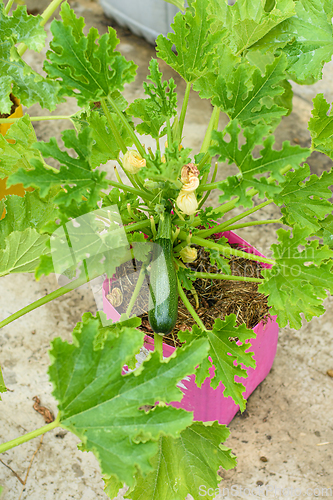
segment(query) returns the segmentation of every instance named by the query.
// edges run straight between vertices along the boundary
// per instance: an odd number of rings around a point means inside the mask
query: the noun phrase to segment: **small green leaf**
[[[53,340],[50,354],[52,363],[49,369],[50,378],[54,386],[53,394],[57,398],[60,415],[60,425],[76,434],[82,441],[80,448],[84,451],[93,451],[100,462],[103,474],[118,476],[118,480],[132,487],[134,475],[138,470],[145,474],[152,470],[151,459],[157,454],[160,435],[178,437],[181,431],[192,423],[192,413],[163,404],[181,400],[182,392],[176,385],[185,376],[194,372],[195,368],[207,354],[208,344],[207,339],[199,339],[187,348],[179,350],[166,361],[160,362],[159,354],[155,352],[133,373],[122,375],[122,368],[143,343],[144,333],[134,327],[119,324],[106,328],[102,326],[98,318],[94,318],[90,313],[83,314],[83,321],[76,326],[73,332],[73,345],[58,339]],[[151,405],[155,408],[147,413],[139,408],[144,405]],[[94,343],[102,329],[103,335],[103,342]]]
[[[54,37],[50,44],[51,50],[47,52],[48,61],[44,62],[44,69],[51,78],[60,78],[62,83],[62,95],[76,97],[79,106],[85,107],[88,101],[93,102],[107,97],[117,90],[123,91],[125,84],[134,81],[136,66],[133,62],[128,62],[115,48],[119,41],[113,28],[108,27],[108,33],[100,37],[96,28],[92,27],[86,37],[83,33],[84,19],[76,17],[74,12],[65,1],[62,5],[60,14],[63,22],[54,19],[50,27]]]
[[[215,422],[204,423],[195,421],[190,427],[182,431],[179,438],[160,437],[159,450],[152,461],[153,469],[146,477],[136,474],[136,486],[128,492],[125,497],[134,500],[148,499],[153,500],[184,500],[188,493],[197,499],[201,492],[211,488],[218,492],[218,482],[221,478],[217,474],[219,467],[228,470],[236,467],[236,460],[230,449],[222,445],[230,433],[226,427]]]
[[[333,160],[333,108],[330,112],[331,105],[326,100],[323,94],[318,94],[313,100],[314,107],[312,111],[312,117],[309,122],[309,129],[311,134],[313,147],[317,150],[327,155]]]
[[[37,266],[41,255],[49,252],[49,250],[46,246],[46,242],[49,240],[49,236],[39,234],[36,230],[29,227],[24,231],[14,231],[6,238],[4,248],[0,250],[0,277],[12,273],[33,272]]]
[[[263,269],[262,273],[266,279],[265,283],[259,285],[259,292],[268,295],[268,304],[271,308],[271,314],[277,314],[279,324],[282,328],[289,323],[291,328],[299,329],[302,325],[300,313],[304,313],[307,322],[314,316],[319,316],[325,312],[322,302],[326,297],[326,290],[333,292],[333,278],[332,265],[333,251],[326,245],[320,245],[317,239],[309,242],[305,239],[312,234],[312,229],[307,227],[301,228],[296,224],[292,232],[281,229],[277,230],[279,244],[273,244],[271,248],[276,262],[272,269]]]
[[[253,352],[245,352],[252,346],[245,341],[256,338],[256,335],[253,330],[247,329],[244,324],[235,328],[236,316],[232,314],[226,317],[223,322],[220,318],[216,319],[212,330],[207,330],[203,331],[194,324],[192,331],[180,332],[178,334],[179,339],[189,343],[194,339],[203,337],[208,338],[210,347],[208,354],[210,356],[215,367],[215,374],[211,381],[211,387],[215,389],[219,386],[220,382],[225,386],[223,393],[225,397],[231,397],[235,403],[240,406],[241,411],[245,411],[246,401],[242,395],[245,391],[243,384],[235,381],[235,376],[247,378],[247,371],[239,365],[243,364],[246,367],[250,367],[255,368],[255,361],[253,358]],[[209,374],[208,368],[213,364],[209,361],[205,360],[196,371],[196,384],[200,387]],[[240,340],[241,345],[228,339],[236,337]],[[237,364],[233,364],[236,360]]]
[[[30,160],[34,158],[42,160],[41,154],[31,146],[38,141],[37,140],[35,132],[31,123],[29,115],[27,114],[12,124],[5,137],[0,134],[0,177],[6,177],[16,172],[19,167],[31,170]],[[15,141],[15,143],[9,143],[8,140]]]

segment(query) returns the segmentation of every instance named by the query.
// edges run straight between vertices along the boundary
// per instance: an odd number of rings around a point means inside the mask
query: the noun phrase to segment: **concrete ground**
[[[333,488],[333,379],[325,373],[333,367],[333,321],[332,298],[326,298],[327,313],[303,326],[301,330],[281,329],[277,354],[270,374],[249,399],[246,413],[235,418],[230,425],[231,434],[226,443],[238,457],[237,469],[224,473],[220,498],[242,498],[260,496],[268,498],[287,498],[330,495],[328,488]],[[33,408],[32,398],[38,394],[42,404],[56,413],[56,403],[51,394],[52,389],[47,376],[49,342],[56,336],[69,340],[72,329],[86,310],[96,311],[94,299],[89,287],[73,292],[17,320],[0,331],[1,363],[6,384],[11,391],[2,396],[0,436],[1,443],[44,425],[44,419]],[[0,485],[4,486],[3,500],[33,499],[76,500],[106,499],[97,459],[90,453],[83,453],[77,450],[78,439],[69,433],[56,429],[45,435],[40,449],[35,457],[25,487],[5,464],[10,467],[24,480],[32,456],[40,444],[40,437],[1,455]],[[307,124],[312,106],[311,99],[319,92],[323,92],[328,100],[333,101],[333,63],[325,66],[323,81],[310,88],[294,85],[295,96],[293,113],[283,120],[277,131],[278,146],[285,140],[305,146],[310,144]],[[0,280],[0,318],[2,319],[56,288],[57,284],[54,277],[44,278],[37,283],[30,274],[8,276]],[[141,84],[146,75],[149,61],[154,54],[154,48],[120,27],[118,33],[121,41],[119,49],[128,58],[132,58],[139,67],[137,80],[125,90],[128,101],[142,95]],[[186,145],[198,150],[210,116],[210,105],[193,94],[190,100],[190,107],[185,131]],[[274,227],[269,226],[239,230],[239,234],[268,256],[270,244],[275,242]],[[95,2],[71,2],[77,12],[85,17],[88,27],[95,25],[101,33],[106,32],[109,22]],[[35,127],[38,138],[46,140],[68,126],[68,122],[36,122]],[[331,162],[320,153],[312,154],[310,162],[312,172],[319,173],[331,167]],[[279,210],[268,205],[260,214],[256,213],[251,219],[278,217]],[[161,63],[161,67],[166,78],[173,76],[180,90],[184,92],[184,86],[177,75]],[[71,101],[59,107],[56,114],[70,114],[76,110],[76,103]],[[41,57],[26,53],[27,60],[37,68],[41,66]],[[29,111],[31,115],[48,114],[36,105]],[[30,8],[41,8],[42,2],[30,1]],[[113,166],[111,162],[104,167],[111,178]],[[216,205],[217,198],[213,197],[207,201]]]

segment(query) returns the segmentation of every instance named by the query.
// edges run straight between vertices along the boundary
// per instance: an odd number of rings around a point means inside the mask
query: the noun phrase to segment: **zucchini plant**
[[[234,376],[247,377],[246,367],[255,366],[249,342],[256,334],[244,325],[235,326],[235,315],[216,320],[211,329],[206,328],[186,294],[198,278],[232,280],[227,258],[238,256],[271,265],[262,271],[263,278],[241,278],[258,283],[281,327],[301,328],[301,313],[308,320],[324,313],[323,300],[333,289],[333,224],[331,196],[332,170],[312,176],[305,161],[315,150],[333,159],[333,112],[322,94],[316,95],[308,127],[312,140],[309,148],[284,142],[280,150],[275,147],[274,131],[284,117],[292,111],[292,81],[306,86],[321,79],[323,66],[333,55],[332,0],[237,0],[231,7],[226,0],[189,0],[186,10],[181,0],[171,2],[180,7],[168,39],[160,34],[144,88],[145,97],[128,103],[122,94],[124,86],[134,81],[137,67],[116,50],[118,40],[114,28],[101,36],[94,27],[85,35],[83,18],[78,18],[65,0],[53,0],[42,16],[28,14],[24,5],[13,6],[13,0],[4,5],[0,2],[0,99],[1,123],[12,125],[5,136],[0,136],[0,179],[7,179],[7,187],[21,183],[28,190],[23,198],[8,194],[0,203],[0,276],[24,272],[34,273],[36,279],[59,270],[70,278],[68,283],[0,321],[0,328],[100,275],[112,278],[118,266],[135,258],[142,263],[142,275],[125,314],[115,323],[107,321],[101,310],[96,316],[83,311],[82,321],[74,327],[72,344],[57,338],[51,342],[49,375],[58,404],[58,414],[54,422],[0,445],[0,453],[59,426],[76,434],[82,440],[81,449],[96,454],[111,499],[125,483],[128,487],[126,498],[184,500],[187,494],[199,499],[199,487],[217,488],[219,466],[230,470],[236,463],[234,455],[222,444],[230,431],[216,422],[193,422],[193,413],[167,405],[183,397],[177,385],[185,376],[195,373],[199,387],[208,376],[212,362],[217,368],[211,386],[225,385],[224,394],[245,410],[244,387]],[[211,239],[214,233],[273,223],[283,226],[277,230],[278,243],[272,246],[272,259],[250,254],[229,245],[225,238]],[[144,333],[139,328],[142,319],[130,314],[146,273],[150,280],[149,322],[155,334],[155,350],[136,371],[122,375],[123,365],[130,363],[143,345]],[[187,145],[183,132],[191,91],[212,102],[212,113],[199,151],[193,152]],[[177,320],[178,295],[197,324],[191,329],[177,333],[182,345],[169,360],[162,359],[162,335],[171,333]],[[52,112],[69,96],[76,99],[81,111],[72,116],[30,116],[27,111],[22,118],[11,118],[11,93],[26,109],[36,103]],[[60,19],[51,22],[52,39],[43,66],[46,76],[39,75],[21,58],[26,50],[39,51],[45,46],[45,23],[61,3]],[[32,123],[41,120],[63,120],[62,145],[53,138],[48,142],[38,141]],[[184,265],[197,259],[197,247],[205,248],[219,273],[197,273]],[[174,80],[164,81],[157,57],[170,66],[187,84],[178,112],[179,95]],[[280,219],[261,220],[260,209],[272,203],[281,208]],[[110,180],[99,167],[111,160],[116,163],[116,180]],[[220,181],[223,164],[235,164],[239,172]],[[213,189],[219,192],[219,204],[213,208],[204,204]],[[143,146],[142,134],[152,138],[155,148]],[[83,230],[71,239],[68,228],[79,226]],[[220,114],[228,115],[228,124],[220,130]],[[246,216],[258,212],[258,221],[245,222]],[[0,393],[7,389],[0,370]],[[58,169],[47,164],[49,157],[58,161]],[[231,216],[236,207],[244,208],[240,215]]]

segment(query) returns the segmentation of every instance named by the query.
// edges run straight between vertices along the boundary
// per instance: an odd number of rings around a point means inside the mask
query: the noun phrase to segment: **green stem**
[[[210,191],[207,191],[207,192],[204,197],[203,197],[199,203],[199,207],[198,208],[200,209],[206,201],[210,194]],[[218,165],[216,161],[212,178],[212,181],[213,183],[215,179],[217,174],[217,169]],[[206,182],[208,174],[207,172],[207,177],[205,173],[205,175],[203,181],[204,182]]]
[[[153,200],[154,196],[141,190],[134,187],[123,184],[120,183],[115,181],[109,180],[107,178],[107,183],[112,186],[129,192],[136,195],[141,198],[149,200],[149,201]]]
[[[4,11],[6,15],[8,15],[11,8],[14,2],[14,0],[8,0],[7,5],[6,3],[5,11]]]
[[[255,207],[246,211],[241,214],[230,219],[221,224],[220,223],[218,227],[214,227],[209,229],[201,230],[196,233],[196,235],[202,238],[205,238],[217,232],[216,230],[217,228],[219,233],[225,230],[225,228],[230,226],[234,223],[248,216],[273,202],[272,198],[271,200],[266,201]]]
[[[43,18],[40,24],[40,26],[44,26],[49,19],[53,14],[58,7],[62,2],[64,0],[53,0],[42,14],[41,17]],[[19,55],[22,56],[28,48],[26,44],[22,43],[20,43],[17,50]]]
[[[118,130],[106,103],[106,98],[102,98],[100,102],[103,110],[111,129],[116,141],[122,152],[124,155],[127,151],[127,148]]]
[[[145,155],[145,151],[142,145],[131,126],[130,125],[123,114],[119,109],[115,101],[109,96],[108,99],[114,110],[124,126],[126,130],[132,139],[138,151],[141,155],[143,158]],[[124,154],[127,150],[127,149],[125,145],[126,151],[123,151]]]
[[[272,265],[276,264],[274,260],[262,257],[254,254],[239,250],[226,246],[220,245],[211,240],[207,240],[193,235],[192,240],[192,244],[196,244],[206,248],[210,248],[218,250],[223,256],[228,256],[232,255],[242,257],[249,260],[266,263]],[[179,237],[182,234],[180,233]]]
[[[226,275],[218,273],[210,273],[198,272],[194,272],[193,275],[194,276],[199,279],[218,279],[222,280],[239,281],[243,281],[261,283],[265,281],[264,279],[249,277],[230,275]]]
[[[283,224],[281,217],[280,219],[270,220],[259,221],[255,221],[228,226],[223,229],[223,231],[231,231],[242,228],[253,226],[268,224],[278,223]]]
[[[182,134],[186,115],[189,99],[191,87],[192,83],[187,83],[181,111],[179,120],[178,133],[178,139],[180,143],[182,139]]]
[[[220,108],[216,107],[215,105],[210,119],[210,120],[200,151],[200,153],[207,153],[211,142],[212,131],[216,129],[217,128],[220,112]]]
[[[59,415],[56,420],[38,429],[28,433],[22,436],[7,442],[0,445],[0,454],[6,451],[24,443],[49,431],[59,426],[60,419],[59,420]]]
[[[53,116],[49,115],[47,116],[42,116],[30,117],[30,121],[33,122],[51,120],[63,120],[67,119],[71,121],[72,115],[67,116],[65,115],[55,115]],[[21,119],[22,118],[1,118],[0,121],[1,124],[6,123],[13,123]]]
[[[145,268],[144,264],[142,264],[138,279],[136,285],[129,303],[126,312],[127,317],[130,317],[130,314],[134,305],[140,290],[143,284],[145,276]]]
[[[168,116],[166,120],[167,128],[167,139],[168,147],[171,147],[173,141],[171,128],[170,124],[170,120]]]
[[[197,324],[201,329],[205,331],[206,330],[205,326],[195,311],[193,307],[189,301],[183,289],[179,280],[178,281],[178,289],[179,295],[184,304]]]
[[[154,350],[159,354],[161,362],[163,359],[163,336],[158,334],[159,333],[154,333]]]
[[[198,166],[198,170],[200,171],[203,166],[211,159],[211,156],[207,151],[204,156],[200,162]],[[197,193],[201,191],[205,190],[205,185],[203,186],[201,186],[201,190],[199,185],[196,191]]]

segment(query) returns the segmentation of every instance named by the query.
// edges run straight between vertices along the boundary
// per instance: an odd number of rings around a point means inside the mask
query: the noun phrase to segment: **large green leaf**
[[[32,148],[32,145],[37,142],[36,135],[28,115],[27,114],[12,124],[5,137],[0,134],[0,177],[5,177],[12,174],[17,171],[19,167],[24,168],[28,170],[32,168],[29,162],[31,159],[36,158],[42,160],[40,153],[36,149]],[[9,143],[7,140],[15,141],[15,143]]]
[[[18,5],[14,11],[13,11],[11,16],[6,15],[4,11],[4,5],[0,3],[0,39],[1,41],[12,38],[13,42],[18,43],[24,43],[32,50],[39,52],[45,46],[46,33],[44,29],[40,24],[43,18],[39,15],[27,15],[27,7],[24,5]]]
[[[333,53],[333,29],[332,25],[333,7],[333,0],[299,0],[295,2],[296,14],[292,17],[281,23],[250,49],[265,52],[275,52],[281,50],[286,54],[288,62],[288,72],[290,77],[295,81],[302,84],[312,84],[321,78],[324,63],[330,61]]]
[[[295,169],[299,168],[300,163],[306,159],[310,153],[309,149],[293,146],[287,141],[283,143],[281,151],[273,149],[275,137],[269,134],[269,127],[265,125],[259,125],[253,129],[246,128],[243,132],[246,142],[240,149],[238,145],[240,129],[235,119],[226,128],[223,132],[213,132],[213,139],[218,143],[211,147],[210,151],[212,155],[219,155],[219,160],[224,161],[228,160],[229,164],[235,163],[241,174],[232,176],[218,186],[224,193],[220,198],[221,202],[235,196],[239,196],[238,205],[252,206],[252,202],[245,192],[250,188],[256,188],[259,198],[272,197],[281,191],[281,187],[285,182],[284,169],[289,166]],[[261,151],[258,158],[253,157],[254,147],[262,143],[264,147]],[[226,133],[231,137],[228,143]],[[271,175],[268,181],[267,174]]]
[[[210,423],[195,422],[189,427],[182,431],[179,438],[161,437],[158,452],[152,460],[153,469],[145,478],[137,474],[135,487],[127,492],[126,497],[132,500],[184,500],[189,493],[196,499],[201,494],[211,488],[218,492],[218,481],[222,479],[216,475],[219,467],[228,470],[236,467],[236,460],[229,449],[221,444],[229,436],[230,432],[224,425],[220,425],[216,422]]]
[[[309,121],[309,128],[311,135],[313,148],[324,153],[333,159],[333,107],[330,112],[331,105],[326,100],[323,94],[318,94],[313,100],[314,107],[312,111],[312,117]]]
[[[67,190],[61,190],[55,198],[55,202],[61,205],[69,206],[73,200],[77,202],[81,201],[83,196],[88,200],[91,207],[95,208],[98,200],[100,199],[99,190],[108,187],[107,182],[105,180],[106,172],[99,172],[97,169],[92,171],[90,160],[92,141],[91,132],[89,128],[85,128],[77,136],[74,130],[65,130],[62,134],[62,138],[65,146],[69,149],[73,148],[77,154],[77,157],[70,156],[67,152],[60,150],[55,138],[51,138],[50,143],[39,142],[35,147],[46,157],[52,157],[59,161],[61,167],[58,173],[45,167],[43,162],[34,158],[30,159],[30,163],[35,169],[27,171],[21,168],[14,174],[9,177],[7,185],[21,183],[26,187],[30,186],[40,189],[40,196],[43,198],[47,196],[52,188],[62,186]]]
[[[162,81],[162,74],[159,70],[157,59],[151,59],[149,66],[150,73],[147,78],[153,83],[144,82],[144,90],[148,98],[144,99],[136,99],[130,106],[127,113],[143,120],[137,127],[138,133],[149,135],[156,139],[160,136],[160,129],[167,119],[177,114],[177,94],[175,91],[176,85],[172,78],[168,81]]]
[[[212,330],[202,330],[194,324],[192,331],[181,332],[177,333],[180,340],[190,343],[192,339],[201,338],[208,338],[210,348],[208,353],[212,360],[212,363],[207,357],[196,370],[196,384],[200,387],[205,380],[209,375],[209,368],[214,364],[215,368],[215,372],[214,376],[211,380],[211,387],[215,389],[219,386],[220,382],[225,386],[223,393],[224,397],[231,397],[235,403],[240,406],[241,411],[245,411],[246,401],[243,396],[245,389],[243,384],[235,381],[235,375],[247,379],[247,371],[239,365],[242,364],[247,367],[255,368],[255,361],[253,358],[253,352],[246,352],[252,345],[245,342],[256,337],[254,330],[247,329],[244,324],[235,328],[236,316],[232,314],[226,317],[223,322],[220,318],[216,319]],[[240,340],[241,345],[230,339],[236,337]]]
[[[9,236],[9,234],[15,231],[23,231],[29,227],[34,228],[39,232],[45,224],[56,219],[58,215],[58,211],[52,199],[41,199],[37,191],[32,192],[27,192],[24,197],[13,195],[8,196],[3,207],[6,208],[6,215],[0,222],[0,249],[5,247],[6,242],[5,238]]]
[[[306,164],[296,171],[286,173],[286,184],[280,193],[274,198],[274,202],[278,205],[285,205],[282,209],[286,223],[291,226],[297,224],[301,227],[311,228],[312,232],[316,232],[321,226],[321,222],[328,214],[332,213],[333,205],[328,200],[332,195],[330,188],[333,184],[333,172],[328,172],[324,171],[320,178],[315,174],[310,176],[310,167]],[[308,181],[304,180],[310,177]]]
[[[159,35],[156,41],[157,45],[157,54],[162,59],[177,72],[183,77],[186,82],[191,83],[203,74],[207,72],[209,60],[215,52],[216,46],[225,35],[226,30],[220,30],[214,33],[211,29],[213,20],[207,14],[207,0],[189,0],[189,7],[184,14],[177,13],[171,26],[174,32],[168,34],[168,39],[161,35]],[[177,54],[173,51],[173,44],[176,48]]]
[[[54,386],[53,394],[57,398],[60,415],[60,425],[76,434],[82,441],[81,449],[85,451],[93,451],[99,460],[103,474],[115,475],[129,486],[133,485],[133,476],[138,470],[145,474],[152,470],[151,460],[158,452],[158,439],[163,435],[178,437],[181,431],[192,423],[192,413],[163,404],[181,400],[182,392],[175,386],[185,376],[194,372],[195,367],[207,355],[208,343],[206,339],[200,339],[187,348],[178,350],[176,355],[161,363],[159,358],[159,354],[155,352],[133,373],[122,375],[122,367],[138,350],[143,342],[144,332],[131,327],[131,321],[124,325],[120,324],[104,329],[99,320],[94,318],[90,313],[86,313],[73,332],[73,345],[58,338],[53,341],[50,353],[52,363],[49,369],[50,378]],[[144,405],[154,406],[158,400],[158,405],[148,412],[139,409]]]
[[[326,245],[319,245],[318,239],[308,242],[306,238],[312,234],[312,228],[299,228],[296,224],[292,232],[281,229],[277,231],[279,243],[271,246],[276,263],[272,269],[263,269],[262,272],[267,280],[264,284],[259,285],[259,291],[269,296],[268,303],[271,307],[271,314],[277,314],[279,324],[282,328],[289,323],[291,328],[299,329],[302,323],[300,314],[303,313],[308,322],[314,316],[319,316],[325,312],[322,302],[326,297],[326,290],[333,292],[333,274],[332,270],[333,264],[333,251]]]
[[[229,6],[225,0],[210,0],[210,10],[216,17],[222,26],[228,29],[229,33],[227,39],[230,46],[234,52],[240,54],[246,49],[250,47],[261,39],[274,28],[282,22],[291,17],[295,14],[295,4],[293,0],[276,0],[272,9],[267,10],[267,0],[237,0],[233,6]]]
[[[54,19],[50,27],[54,37],[50,45],[52,50],[47,52],[48,61],[44,62],[44,70],[53,78],[61,78],[62,93],[77,98],[79,106],[85,107],[89,101],[97,101],[101,98],[105,98],[117,90],[123,91],[125,84],[134,81],[136,66],[132,61],[128,62],[115,48],[119,41],[116,36],[115,30],[109,27],[108,32],[100,37],[96,28],[92,27],[87,37],[83,34],[84,20],[76,17],[66,1],[62,5],[60,14],[63,22]]]
[[[5,240],[4,248],[0,250],[0,277],[11,273],[32,272],[34,271],[38,264],[40,256],[50,252],[45,243],[49,240],[49,235],[41,235],[34,229],[30,227],[23,231],[17,231],[11,232]]]

